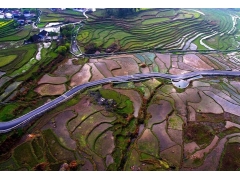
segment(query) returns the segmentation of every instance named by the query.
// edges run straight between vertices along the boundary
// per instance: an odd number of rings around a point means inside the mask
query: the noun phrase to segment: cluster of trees
[[[106,8],[105,11],[107,17],[114,16],[119,18],[123,18],[127,16],[135,13],[140,8]]]
[[[74,27],[74,25],[73,24],[69,24],[69,25],[64,26],[60,28],[60,33],[63,38],[67,41],[70,41],[71,39],[72,31]]]
[[[73,24],[69,24],[69,25],[64,26],[60,28],[60,34],[62,37],[61,45],[59,45],[57,49],[56,48],[55,52],[60,54],[64,56],[70,49],[70,45],[72,33],[72,31],[74,27],[74,25]],[[52,35],[54,35],[53,33]]]

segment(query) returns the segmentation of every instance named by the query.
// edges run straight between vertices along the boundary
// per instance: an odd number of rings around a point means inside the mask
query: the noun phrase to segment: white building
[[[10,19],[14,18],[12,17],[14,16],[10,13],[5,13],[5,18]]]

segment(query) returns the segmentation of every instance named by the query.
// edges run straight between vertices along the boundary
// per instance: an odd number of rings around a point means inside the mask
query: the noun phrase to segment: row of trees
[[[66,55],[67,53],[70,49],[70,45],[72,33],[72,31],[74,27],[74,25],[72,24],[67,25],[62,27],[60,27],[60,34],[62,37],[61,45],[59,46],[58,47],[55,51],[55,52],[60,54],[62,55]]]

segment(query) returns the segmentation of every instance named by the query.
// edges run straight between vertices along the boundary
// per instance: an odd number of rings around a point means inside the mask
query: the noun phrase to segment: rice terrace
[[[168,8],[101,8],[0,8],[0,171],[163,171],[240,171],[240,9]]]

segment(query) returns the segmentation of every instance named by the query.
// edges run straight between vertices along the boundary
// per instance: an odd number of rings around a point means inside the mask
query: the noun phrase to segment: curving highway
[[[119,83],[132,81],[135,82],[149,79],[154,78],[162,78],[169,79],[175,82],[183,80],[187,80],[195,77],[204,76],[240,76],[240,71],[222,71],[212,70],[209,70],[205,71],[197,71],[184,74],[177,75],[173,75],[160,73],[153,72],[155,73],[137,74],[129,75],[113,77],[106,78],[99,80],[87,83],[74,87],[73,88],[57,98],[47,103],[28,113],[22,116],[10,121],[6,122],[0,122],[0,133],[5,133],[24,125],[25,124],[29,122],[35,118],[43,114],[49,110],[52,109],[61,103],[68,100],[74,96],[75,94],[92,87],[94,86],[101,85],[109,83]]]

